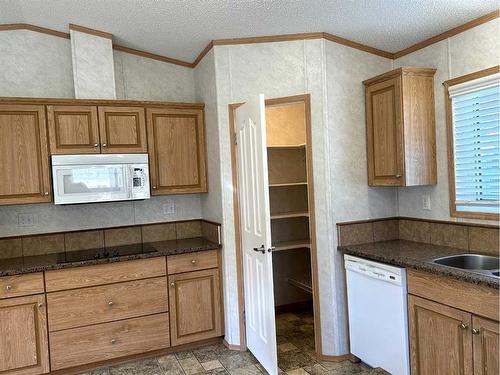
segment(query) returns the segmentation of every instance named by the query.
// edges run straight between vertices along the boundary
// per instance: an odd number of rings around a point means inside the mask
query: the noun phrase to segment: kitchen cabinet
[[[437,183],[434,87],[433,77],[436,70],[428,68],[413,68],[403,67],[364,81],[365,89],[367,137],[368,172],[368,185],[373,186],[403,186],[432,185]]]
[[[498,307],[499,301],[498,290],[482,285],[477,285],[447,277],[408,269],[408,305],[410,344],[410,353],[412,374],[424,375],[429,374],[441,374],[486,375],[499,373],[499,316]]]
[[[470,332],[471,320],[471,314],[434,302],[411,295],[408,300],[409,306],[409,312],[411,367],[412,374],[426,375],[443,374],[472,374],[472,336]]]
[[[499,358],[500,345],[499,344],[499,322],[494,321],[473,315],[472,320],[473,346],[474,375],[497,375],[500,373]]]
[[[221,326],[221,310],[220,297],[219,270],[217,268],[171,275],[170,274],[168,279],[170,286],[169,290],[170,306],[171,340],[172,346],[189,343],[222,335]]]
[[[45,116],[45,110],[43,106],[37,105],[0,105],[0,176],[0,205],[7,204],[23,204],[28,203],[51,202],[51,190]]]
[[[44,294],[30,296],[4,299],[0,301],[0,373],[7,375],[35,375],[49,372],[49,361],[47,331],[47,325],[45,307],[45,298]]]
[[[207,192],[206,153],[203,109],[197,108],[170,109],[162,108],[147,108],[147,117],[148,148],[150,161],[150,176],[153,195],[193,193]]]
[[[50,105],[47,107],[48,113],[49,133],[51,154],[77,154],[100,153],[147,153],[147,145],[144,108],[138,107],[70,105],[60,105],[54,106]]]

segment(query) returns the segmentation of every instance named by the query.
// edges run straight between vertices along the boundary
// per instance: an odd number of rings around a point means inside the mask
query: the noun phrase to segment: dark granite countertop
[[[498,289],[500,282],[500,278],[491,275],[439,265],[431,262],[434,258],[451,255],[468,253],[464,250],[448,247],[434,245],[403,240],[392,240],[358,245],[340,246],[337,248],[346,254],[365,258],[382,263],[403,267],[416,269],[452,277],[464,281],[484,285]]]
[[[112,248],[65,252],[44,255],[14,258],[0,259],[0,277],[21,274],[76,267],[140,259],[163,256],[181,254],[218,249],[220,246],[201,237],[164,241],[116,247]]]

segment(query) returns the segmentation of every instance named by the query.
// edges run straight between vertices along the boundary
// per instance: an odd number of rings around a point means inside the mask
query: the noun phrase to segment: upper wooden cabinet
[[[99,153],[147,153],[147,145],[144,108],[139,107],[91,106],[80,106],[62,105],[60,106],[48,106],[48,116],[51,154],[76,154]]]
[[[195,108],[191,109],[180,109],[148,108],[147,115],[148,145],[150,164],[150,176],[153,195],[207,192],[206,157],[203,110]]]
[[[0,174],[2,178],[0,182],[0,204],[15,204],[49,202],[51,198],[50,194],[51,190],[49,171],[47,139],[46,134],[45,111],[43,106],[33,105],[0,105]]]
[[[424,68],[400,68],[364,81],[366,102],[367,142],[368,166],[368,185],[373,186],[404,186],[431,185],[437,183],[437,176],[435,134],[434,75],[436,69]]]
[[[0,300],[0,373],[7,375],[35,375],[49,372],[49,362],[47,328],[47,324],[45,306],[45,298],[44,294]]]

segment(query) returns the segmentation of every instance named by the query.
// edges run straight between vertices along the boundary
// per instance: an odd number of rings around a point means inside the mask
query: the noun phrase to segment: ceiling
[[[11,23],[28,23],[61,31],[68,32],[68,24],[72,23],[112,33],[117,44],[191,62],[211,40],[216,39],[310,32],[326,32],[390,52],[395,52],[497,9],[499,5],[498,0],[232,0],[33,0],[0,0],[0,24]]]

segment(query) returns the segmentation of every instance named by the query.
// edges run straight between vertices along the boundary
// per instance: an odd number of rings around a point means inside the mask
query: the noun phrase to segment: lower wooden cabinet
[[[32,375],[41,374],[49,372],[49,361],[47,331],[47,324],[45,306],[45,298],[44,294],[0,300],[0,374],[17,375]]]
[[[472,351],[471,314],[434,302],[410,295],[409,300],[409,319],[410,333],[411,371],[413,375],[459,374],[463,375],[472,374]]]
[[[171,325],[171,342],[173,346],[210,338],[221,336],[222,332],[221,327],[221,314],[220,293],[219,270],[216,268],[179,274],[169,276],[169,294]]]
[[[500,345],[499,344],[499,323],[482,317],[472,316],[473,349],[474,375],[497,375],[500,373],[499,360]]]
[[[57,370],[111,359],[170,347],[169,332],[169,320],[168,313],[159,314],[135,318],[55,332],[50,334],[51,369]]]

